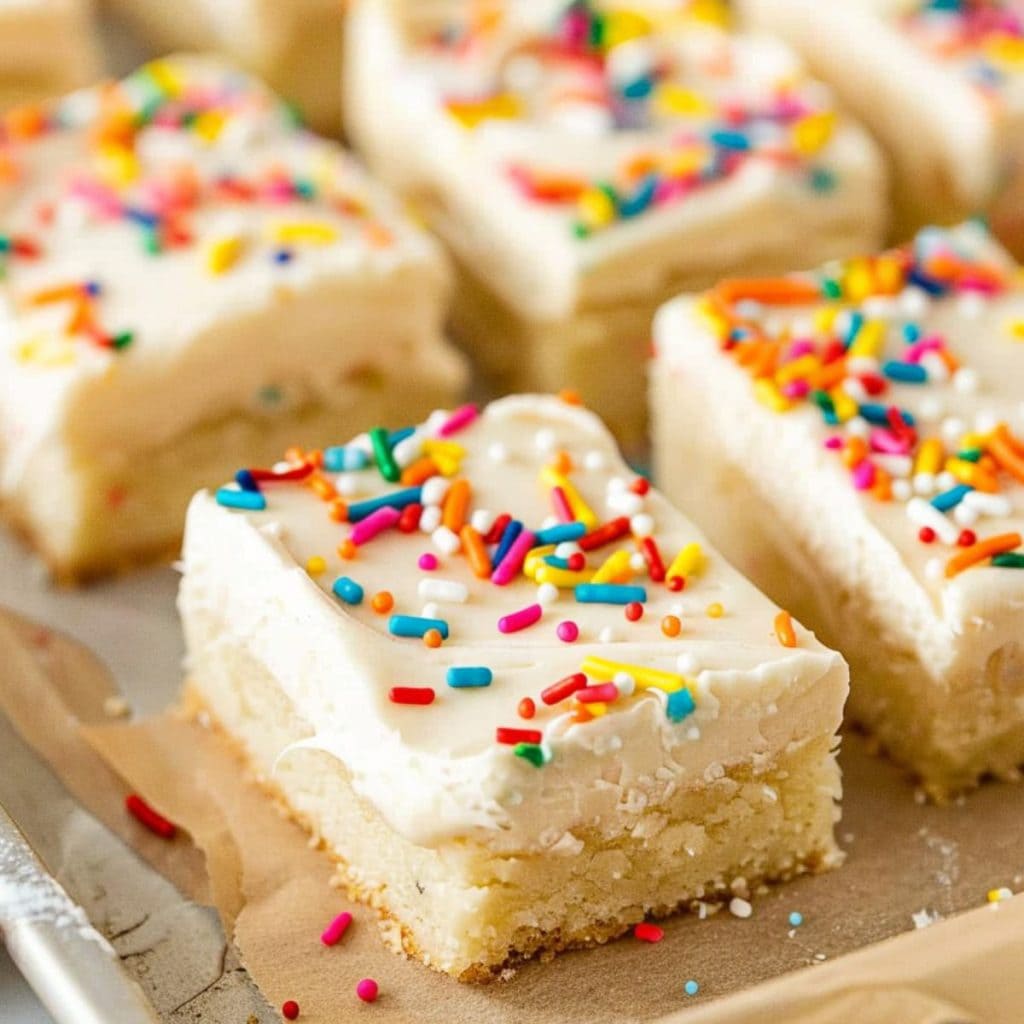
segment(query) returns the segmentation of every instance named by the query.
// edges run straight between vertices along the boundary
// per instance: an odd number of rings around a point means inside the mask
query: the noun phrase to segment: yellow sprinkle
[[[655,109],[667,116],[697,117],[709,114],[713,108],[706,98],[698,92],[671,82],[666,82],[658,87],[654,96]]]
[[[311,575],[318,575],[324,572],[327,567],[325,559],[320,556],[311,556],[306,563],[306,570]]]
[[[874,268],[876,281],[880,290],[885,294],[895,294],[903,287],[904,268],[900,260],[896,257],[883,255],[876,259]]]
[[[990,903],[996,903],[1012,897],[1012,891],[1006,887],[1002,887],[997,889],[992,889],[987,892],[987,901]]]
[[[529,577],[533,578],[537,570],[544,564],[543,560],[546,556],[554,553],[556,545],[551,544],[540,546],[533,548],[528,551],[524,560],[523,569],[524,573]]]
[[[1024,40],[1005,35],[998,35],[993,41],[987,44],[986,49],[989,56],[996,62],[1009,65],[1016,68],[1024,63]]]
[[[832,389],[829,393],[833,403],[835,415],[840,423],[846,422],[858,414],[859,408],[857,402],[840,386]]]
[[[588,572],[575,572],[570,570],[542,564],[536,571],[535,582],[540,583],[549,583],[561,589],[573,588],[579,584],[591,582],[592,574]]]
[[[199,115],[192,123],[191,128],[193,133],[206,142],[213,142],[217,140],[227,122],[227,117],[222,111],[208,110]]]
[[[148,74],[162,92],[173,98],[181,94],[183,82],[181,77],[170,61],[163,59],[158,59],[148,63],[141,70]]]
[[[677,554],[667,570],[666,579],[671,579],[677,577],[687,578],[700,573],[705,565],[705,556],[701,545],[695,541],[684,546]]]
[[[804,378],[813,373],[820,367],[820,360],[812,354],[807,354],[783,365],[775,374],[775,382],[781,386],[799,379]]]
[[[21,363],[47,367],[55,367],[71,365],[76,361],[77,356],[74,344],[67,339],[46,335],[37,335],[21,342],[15,349],[16,359]]]
[[[464,446],[457,442],[443,439],[429,438],[423,440],[423,449],[424,453],[433,457],[441,456],[456,459],[461,459],[465,456],[466,450]]]
[[[474,128],[484,121],[494,119],[516,119],[522,115],[522,104],[518,97],[511,93],[503,93],[480,101],[452,102],[447,103],[447,112],[464,127],[468,129]]]
[[[951,458],[946,461],[945,468],[958,482],[968,485],[980,491],[992,493],[998,490],[998,482],[995,476],[979,464],[966,460]]]
[[[713,602],[706,607],[706,615],[710,618],[717,619],[723,616],[725,612],[723,605],[719,602]]]
[[[588,188],[580,197],[578,201],[580,217],[584,224],[591,228],[599,228],[607,225],[614,221],[616,214],[615,204],[606,192],[597,188]]]
[[[692,0],[686,7],[686,15],[693,19],[704,22],[723,28],[728,28],[731,23],[731,16],[729,6],[722,0]]]
[[[1007,327],[1008,332],[1014,340],[1020,341],[1024,341],[1024,319],[1017,319],[1008,322]]]
[[[882,352],[885,336],[885,324],[878,320],[869,320],[862,325],[848,351],[850,356],[859,357],[877,358]]]
[[[608,707],[607,703],[601,702],[583,703],[576,700],[575,706],[586,710],[592,717],[600,717],[607,713]]]
[[[584,523],[589,531],[597,525],[598,520],[596,515],[584,501],[575,487],[565,475],[551,466],[544,466],[541,471],[540,476],[543,483],[552,488],[557,487],[561,488],[576,520]]]
[[[701,144],[692,144],[675,149],[662,160],[664,173],[671,177],[684,177],[694,174],[705,164],[708,158],[708,146]]]
[[[754,381],[754,393],[757,400],[775,412],[782,413],[790,410],[794,404],[782,393],[774,382],[768,378],[760,378]]]
[[[944,453],[942,441],[934,437],[923,441],[920,446],[915,463],[914,472],[918,474],[936,475],[940,470]]]
[[[105,183],[116,188],[124,188],[136,181],[141,173],[137,157],[131,148],[118,144],[105,144],[97,148],[96,155],[99,175]]]
[[[270,228],[269,233],[271,240],[280,244],[303,243],[318,245],[323,245],[335,242],[338,237],[337,229],[331,225],[325,223],[313,221],[294,221],[275,225]]]
[[[711,302],[706,299],[700,302],[697,308],[698,315],[715,334],[721,340],[727,337],[731,330],[728,319],[719,313]]]
[[[833,305],[820,306],[815,312],[813,316],[815,329],[818,334],[827,335],[832,333],[835,320],[839,311],[837,307]]]
[[[631,565],[631,553],[627,550],[621,550],[615,552],[608,557],[592,576],[592,583],[628,583],[633,577]]]
[[[621,672],[630,675],[634,680],[638,688],[643,689],[653,688],[662,690],[667,693],[675,692],[684,687],[686,681],[680,674],[627,663],[620,663],[597,657],[586,657],[581,666],[581,671],[589,677],[601,682],[613,681],[615,675]]]
[[[207,246],[205,254],[205,264],[208,272],[215,275],[220,275],[231,269],[238,260],[242,253],[244,245],[242,238],[238,236],[228,236],[212,240]]]
[[[874,282],[870,262],[865,259],[855,259],[850,261],[844,274],[842,283],[844,296],[851,301],[859,302],[867,298],[873,290]]]
[[[602,28],[602,43],[608,48],[620,45],[631,40],[650,34],[653,27],[649,19],[635,11],[629,10],[609,11],[605,16]]]
[[[792,136],[794,147],[798,153],[804,156],[810,156],[819,152],[832,138],[836,122],[836,114],[832,111],[824,111],[805,116],[795,123],[792,130]]]

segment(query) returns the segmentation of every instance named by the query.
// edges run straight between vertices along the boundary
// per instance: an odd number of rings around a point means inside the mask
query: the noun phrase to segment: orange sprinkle
[[[3,119],[8,135],[13,139],[29,139],[43,134],[46,129],[46,115],[43,106],[27,105],[14,108],[6,112]]]
[[[440,631],[436,629],[429,629],[424,634],[423,639],[424,643],[428,648],[435,649],[440,647],[443,639]]]
[[[666,637],[673,638],[679,635],[681,631],[681,621],[676,615],[666,615],[661,621],[661,631]]]
[[[479,532],[470,525],[465,525],[459,533],[462,546],[474,575],[481,579],[488,579],[492,571],[491,562],[483,538]]]
[[[444,526],[456,533],[460,532],[465,524],[471,492],[469,481],[465,479],[458,479],[452,483],[444,499],[442,521]]]
[[[784,647],[789,648],[793,648],[797,647],[797,640],[793,625],[791,616],[788,612],[783,610],[778,613],[774,620],[774,630],[780,644]]]
[[[821,299],[821,290],[814,282],[788,277],[770,278],[728,279],[720,283],[715,290],[715,295],[723,302],[729,305],[745,300],[750,300],[772,305],[797,305],[811,303]]]
[[[571,388],[563,388],[558,393],[558,398],[563,402],[570,405],[579,406],[584,405],[579,392]]]
[[[337,550],[340,557],[346,560],[353,560],[356,556],[357,548],[353,541],[349,539],[345,539],[339,546]]]
[[[1021,546],[1024,540],[1018,531],[990,537],[960,551],[947,562],[945,572],[946,578],[951,578],[974,565],[992,556],[1013,550]]]
[[[389,591],[383,590],[374,594],[371,599],[371,606],[374,612],[381,615],[389,613],[394,605],[394,597]]]
[[[400,479],[401,484],[408,486],[418,486],[431,477],[440,474],[440,470],[435,461],[429,457],[423,457],[413,462],[403,470]]]
[[[533,699],[529,697],[525,697],[519,701],[517,709],[520,717],[526,719],[533,719],[536,713],[536,705]]]
[[[342,523],[348,521],[348,505],[345,500],[336,497],[330,502],[329,515],[334,522]]]
[[[337,492],[333,484],[325,477],[317,473],[312,473],[308,479],[307,483],[311,490],[320,498],[325,501],[331,501],[337,497]]]
[[[556,472],[565,475],[571,472],[574,468],[572,458],[570,454],[564,450],[556,453],[555,459],[552,465]]]
[[[1005,423],[1000,423],[987,443],[988,451],[1003,469],[1019,481],[1024,483],[1024,455],[1019,449],[1020,443],[1012,435]]]

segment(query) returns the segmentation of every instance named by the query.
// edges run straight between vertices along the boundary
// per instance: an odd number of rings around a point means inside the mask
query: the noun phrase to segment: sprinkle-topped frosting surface
[[[566,229],[582,239],[698,195],[755,167],[772,170],[813,198],[843,185],[836,113],[826,88],[806,77],[788,50],[772,41],[730,33],[723,4],[694,1],[617,3],[610,0],[569,0],[559,3],[455,6],[447,17],[422,19],[413,34],[410,67],[420,91],[430,95],[526,200],[564,220]]]
[[[124,80],[70,95],[49,105],[16,109],[0,118],[0,344],[7,362],[41,371],[78,365],[85,374],[105,373],[109,364],[143,350],[163,352],[187,340],[189,331],[222,313],[257,308],[276,292],[310,285],[332,274],[380,271],[394,264],[400,253],[417,252],[417,237],[337,146],[304,132],[288,109],[250,77],[203,59],[171,58],[147,65]]]
[[[695,742],[717,722],[723,701],[749,700],[744,757],[758,744],[756,707],[775,701],[788,687],[810,685],[838,660],[711,551],[694,527],[622,462],[608,433],[590,413],[556,398],[522,397],[436,414],[425,424],[396,431],[376,429],[348,444],[312,453],[293,452],[276,468],[244,470],[215,496],[198,496],[189,517],[183,602],[191,609],[217,598],[190,590],[203,567],[203,547],[215,544],[245,562],[250,579],[265,580],[289,609],[301,603],[313,646],[337,642],[336,652],[297,667],[267,642],[276,673],[318,733],[309,743],[337,754],[382,801],[387,775],[413,758],[423,771],[470,780],[504,805],[474,816],[465,798],[444,828],[501,821],[514,788],[542,785],[530,773],[553,766],[568,772],[582,755],[614,752],[631,764],[705,764],[710,751]],[[263,631],[255,617],[240,628],[258,648]],[[273,553],[274,583],[260,566]],[[726,757],[722,738],[709,742],[717,755]]]
[[[809,426],[806,444],[822,445],[863,499],[864,508],[906,558],[908,564],[932,591],[965,572],[1009,573],[1024,578],[1024,428],[1024,298],[1019,271],[979,225],[971,223],[955,230],[926,229],[906,248],[825,267],[818,273],[755,281],[727,281],[703,298],[700,309],[726,356],[749,375],[756,398],[781,416],[795,417]]]

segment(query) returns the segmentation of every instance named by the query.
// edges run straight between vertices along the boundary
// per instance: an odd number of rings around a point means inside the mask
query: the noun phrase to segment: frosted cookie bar
[[[703,297],[676,300],[658,313],[653,383],[656,459],[664,488],[704,525],[729,558],[848,656],[853,680],[849,714],[868,728],[937,795],[961,789],[990,773],[1011,778],[1024,760],[1024,396],[1024,301],[1019,271],[976,223],[953,230],[927,229],[905,248],[785,278],[726,281]]]
[[[219,53],[264,80],[296,107],[314,129],[335,137],[340,131],[340,82],[345,0],[161,0],[102,0],[107,7],[117,12],[158,52],[182,50]]]
[[[512,397],[478,411],[467,405],[400,430],[376,427],[350,443],[292,457],[269,470],[245,469],[216,494],[198,494],[189,510],[180,598],[193,702],[233,737],[265,783],[338,859],[338,883],[379,910],[388,943],[463,981],[483,981],[525,957],[609,940],[643,920],[748,886],[834,865],[839,774],[833,755],[848,680],[845,663],[743,580],[655,490],[628,470],[596,416],[556,398]],[[329,485],[341,497],[325,501],[318,490]]]
[[[975,213],[987,213],[999,237],[1020,256],[1024,255],[1024,11],[1018,3],[998,0],[853,0],[824,4],[815,0],[740,0],[752,27],[777,33],[803,54],[811,68],[833,86],[842,102],[862,120],[886,150],[893,167],[896,239],[902,242],[918,228],[931,222],[953,223]]]
[[[681,290],[709,286],[723,272],[780,270],[877,245],[884,227],[885,189],[880,160],[865,133],[837,115],[827,90],[804,75],[796,58],[780,43],[731,34],[709,15],[718,9],[705,3],[544,2],[515,4],[430,3],[422,5],[364,0],[350,12],[346,102],[349,133],[380,175],[417,200],[458,261],[460,273],[454,312],[456,333],[498,386],[507,390],[577,388],[626,444],[638,440],[644,428],[643,368],[649,355],[650,321],[658,304]]]
[[[271,459],[290,441],[307,444],[326,434],[453,400],[463,381],[462,364],[440,339],[448,277],[436,244],[413,227],[337,146],[296,129],[288,111],[254,80],[218,64],[171,58],[145,67],[123,81],[79,92],[42,109],[31,131],[0,135],[0,492],[5,514],[24,532],[60,578],[94,575],[177,547],[189,498],[199,488],[224,476],[243,457]]]
[[[0,110],[33,103],[65,92],[94,80],[99,71],[99,55],[90,20],[90,5],[87,0],[0,0]]]

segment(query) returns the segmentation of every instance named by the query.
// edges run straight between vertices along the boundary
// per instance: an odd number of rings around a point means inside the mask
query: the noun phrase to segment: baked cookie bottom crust
[[[840,784],[832,735],[818,737],[767,763],[724,765],[689,790],[677,792],[663,807],[651,807],[638,828],[612,842],[583,830],[543,851],[496,852],[472,836],[431,848],[416,846],[392,830],[378,811],[355,792],[344,764],[320,749],[282,750],[313,734],[266,668],[226,638],[192,663],[183,707],[187,714],[226,733],[257,781],[337,864],[335,883],[353,898],[376,909],[385,944],[463,982],[483,982],[506,976],[523,960],[608,942],[646,918],[661,917],[747,889],[834,867],[842,860],[832,835]]]

